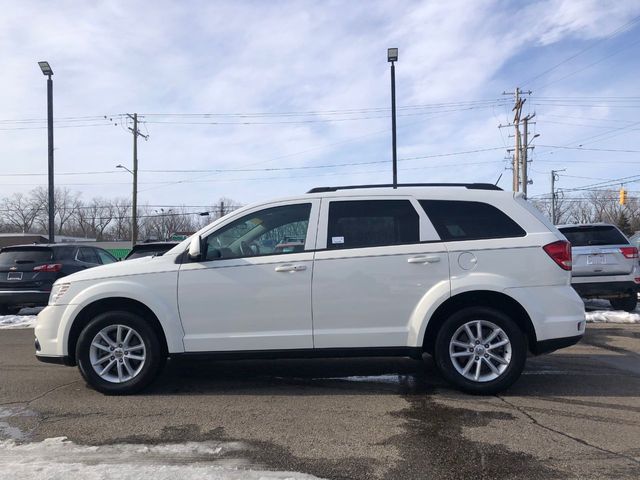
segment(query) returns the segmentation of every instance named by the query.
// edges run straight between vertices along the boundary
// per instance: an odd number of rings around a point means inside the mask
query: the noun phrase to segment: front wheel
[[[134,393],[144,388],[156,377],[164,362],[162,351],[157,335],[145,319],[135,314],[124,311],[113,311],[98,315],[82,330],[76,348],[76,357],[80,372],[89,385],[100,392],[113,395]]]
[[[465,392],[476,394],[494,394],[511,386],[519,377],[524,367],[527,351],[526,338],[518,326],[510,317],[499,311],[485,307],[470,307],[456,312],[445,321],[438,333],[435,346],[435,361],[442,375],[451,383]]]

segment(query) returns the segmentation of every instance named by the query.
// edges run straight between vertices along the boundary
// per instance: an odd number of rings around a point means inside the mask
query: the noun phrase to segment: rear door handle
[[[440,261],[440,257],[438,256],[415,256],[417,257],[412,257],[408,258],[407,262],[410,263],[417,264],[436,263]]]
[[[277,272],[291,272],[302,271],[306,270],[307,267],[305,265],[301,265],[285,264],[286,265],[281,265],[276,267],[275,270]]]

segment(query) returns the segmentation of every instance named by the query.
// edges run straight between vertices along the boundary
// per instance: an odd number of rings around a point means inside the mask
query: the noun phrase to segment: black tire
[[[465,392],[473,394],[488,395],[494,394],[504,390],[511,386],[520,376],[525,364],[527,353],[527,345],[526,336],[515,322],[507,315],[497,310],[486,307],[468,307],[453,314],[445,321],[438,333],[436,338],[434,359],[437,367],[445,379],[456,387]],[[466,323],[475,320],[485,320],[498,326],[507,336],[511,344],[511,359],[506,369],[495,379],[483,382],[467,379],[455,368],[449,354],[450,343],[456,331]]]
[[[154,330],[144,318],[136,314],[125,311],[110,311],[98,315],[90,321],[80,334],[76,348],[76,360],[81,374],[89,386],[102,393],[110,395],[123,395],[136,393],[148,386],[156,377],[161,370],[166,360],[160,341]],[[145,359],[139,373],[129,380],[119,383],[115,383],[104,379],[92,367],[90,357],[90,350],[92,341],[101,330],[112,325],[123,325],[134,329],[139,335],[145,347]]]
[[[0,315],[14,315],[19,313],[20,308],[14,307],[7,305],[0,305]]]
[[[636,293],[625,297],[620,298],[610,299],[609,302],[612,308],[616,310],[621,310],[629,312],[634,312],[637,306],[638,299]]]

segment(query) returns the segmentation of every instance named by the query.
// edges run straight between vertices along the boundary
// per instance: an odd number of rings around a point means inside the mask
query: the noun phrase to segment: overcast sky
[[[57,184],[82,193],[83,198],[130,196],[131,175],[114,165],[132,166],[132,140],[125,114],[137,112],[148,141],[139,141],[140,202],[155,205],[209,205],[222,196],[244,203],[301,192],[318,185],[390,182],[391,176],[390,83],[386,47],[398,47],[397,82],[399,181],[403,182],[476,181],[494,183],[502,173],[501,187],[511,189],[511,172],[505,169],[506,148],[513,144],[512,129],[497,128],[511,120],[512,97],[501,94],[517,87],[533,91],[523,111],[536,114],[531,194],[549,192],[549,170],[567,168],[557,185],[573,187],[634,175],[640,162],[640,154],[583,149],[639,150],[640,2],[631,0],[448,1],[110,1],[106,2],[0,0],[0,163],[0,197],[46,184],[47,155],[46,114],[46,83],[36,61],[48,59],[54,71],[55,160]]]

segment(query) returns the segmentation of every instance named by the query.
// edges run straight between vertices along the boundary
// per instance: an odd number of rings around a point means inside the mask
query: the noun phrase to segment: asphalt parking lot
[[[64,436],[80,445],[149,444],[195,441],[235,442],[239,447],[227,456],[244,458],[246,468],[301,472],[328,479],[531,478],[640,478],[640,325],[601,325],[590,325],[583,343],[547,356],[530,358],[524,375],[512,389],[497,397],[473,397],[451,390],[443,382],[428,357],[423,362],[407,359],[353,359],[211,362],[171,361],[157,382],[144,394],[127,397],[106,397],[86,387],[76,369],[38,363],[33,356],[32,329],[0,331],[0,439],[11,437],[19,442],[38,442],[48,438]]]

